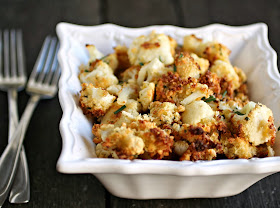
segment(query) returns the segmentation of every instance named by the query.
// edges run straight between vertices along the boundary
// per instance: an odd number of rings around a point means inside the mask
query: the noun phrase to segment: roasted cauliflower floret
[[[134,100],[130,99],[129,99],[126,104],[127,105],[120,105],[116,102],[114,102],[110,109],[107,112],[104,117],[101,118],[101,124],[114,124],[114,125],[119,127],[120,126],[124,123],[130,123],[138,116],[141,109],[141,107],[140,103]]]
[[[179,113],[185,110],[186,109],[182,106],[177,107],[174,103],[166,102],[160,103],[162,102],[157,101],[152,103],[151,103],[149,107],[150,111],[150,114],[154,119],[155,117],[154,122],[158,125],[166,124],[170,124],[174,122],[179,122],[181,117]]]
[[[181,100],[179,99],[180,95],[184,93],[185,91],[185,86],[191,81],[180,78],[179,74],[177,73],[168,72],[168,74],[161,75],[163,76],[159,78],[156,88],[156,101],[165,102],[179,103]]]
[[[155,92],[155,84],[151,82],[152,83],[147,82],[143,82],[143,86],[142,84],[141,89],[139,92],[139,101],[142,105],[142,109],[143,111],[147,111],[150,104],[153,101]]]
[[[229,56],[231,52],[227,47],[222,44],[215,41],[203,42],[202,39],[197,38],[195,35],[189,35],[184,37],[183,51],[184,50],[190,52],[196,53],[199,56],[207,59],[212,63],[216,60],[222,60],[228,62],[229,62]]]
[[[92,62],[90,67],[89,70],[81,71],[79,78],[82,83],[91,83],[96,87],[100,87],[105,89],[110,86],[118,83],[118,80],[116,76],[114,76],[113,72],[109,65],[104,62],[100,60],[96,60],[95,62]]]
[[[139,72],[137,80],[138,85],[142,85],[143,81],[153,82],[157,80],[158,78],[164,74],[167,74],[167,72],[172,70],[171,68],[165,67],[163,63],[157,58],[155,58],[150,62],[142,66]]]
[[[132,84],[137,83],[138,75],[138,74],[140,70],[140,65],[136,66],[132,66],[124,71],[124,72],[120,74],[120,80],[124,82],[132,83],[134,83]]]
[[[203,52],[204,47],[203,46],[203,40],[199,38],[197,38],[193,33],[192,35],[188,35],[184,37],[183,48],[184,51],[189,51],[187,52],[195,53],[200,56]]]
[[[121,159],[133,159],[138,157],[138,155],[142,154],[144,151],[144,144],[143,140],[139,137],[135,135],[135,130],[126,127],[126,125],[122,125],[124,126],[114,128],[113,130],[108,133],[107,134],[105,140],[100,143],[105,151],[113,152]],[[98,157],[102,156],[106,156],[103,151],[98,151],[99,155],[97,155]]]
[[[117,103],[120,105],[125,105],[129,99],[135,99],[135,101],[138,97],[138,86],[134,84],[125,84],[121,87],[123,88],[118,92],[117,96],[118,94]]]
[[[265,143],[269,141],[273,144],[276,136],[276,129],[274,125],[274,121],[272,111],[263,104],[257,104],[253,102],[249,102],[248,104],[244,106],[241,110],[235,112],[231,119],[234,129],[233,131],[240,137],[247,139],[251,143],[256,146]]]
[[[175,58],[175,63],[176,69],[181,78],[185,78],[186,79],[189,77],[199,78],[201,71],[200,67],[196,61],[194,59],[188,52],[181,52],[181,53],[176,55]]]
[[[213,73],[208,70],[204,75],[200,77],[199,82],[202,84],[206,84],[210,90],[212,90],[215,96],[217,97],[221,92],[220,82],[220,78],[214,73]],[[220,97],[222,98],[221,95]]]
[[[121,90],[122,90],[123,86],[119,84],[115,84],[117,85],[112,85],[107,88],[106,90],[111,94],[117,96]]]
[[[83,85],[82,83],[82,88],[79,102],[84,114],[89,114],[95,117],[99,117],[104,115],[113,103],[116,98],[115,96],[111,95],[105,90],[98,88],[95,87],[91,84],[84,83]]]
[[[184,93],[180,95],[182,101],[180,103],[185,106],[186,105],[187,105],[194,101],[199,100],[203,98],[207,98],[214,93],[213,92],[213,91],[209,89],[207,85],[198,83],[191,83],[185,87],[185,91]]]
[[[136,130],[136,135],[142,138],[145,144],[144,148],[145,152],[143,156],[146,159],[162,159],[163,157],[170,156],[168,155],[172,152],[172,148],[174,141],[174,137],[170,136],[170,132],[168,131],[163,130],[157,127],[155,123],[153,122],[138,120],[137,122],[133,122],[128,126],[131,128]]]
[[[182,122],[188,124],[196,124],[200,122],[201,122],[202,119],[209,118],[214,118],[212,117],[216,114],[214,112],[208,104],[203,101],[199,100],[201,101],[195,101],[185,106],[185,110],[182,114]]]
[[[213,65],[210,67],[210,71],[213,73],[218,74],[216,75],[220,78],[225,78],[227,82],[232,82],[233,88],[234,90],[238,88],[240,86],[240,82],[238,74],[236,72],[231,64],[227,62],[219,60],[216,60]]]
[[[91,44],[86,44],[86,47],[89,53],[89,63],[96,61],[98,59],[100,59],[105,56],[93,45]]]
[[[108,64],[113,71],[114,72],[116,71],[119,64],[117,56],[115,53],[111,53],[113,54],[110,54],[106,56],[102,57],[102,59],[101,59],[104,63]]]
[[[165,65],[171,64],[175,61],[172,55],[176,46],[172,40],[171,42],[169,37],[164,34],[158,34],[154,32],[153,32],[146,36],[142,35],[134,39],[128,50],[128,56],[131,64],[133,65],[137,65],[141,63],[146,63],[151,61],[156,58],[160,59]]]
[[[182,140],[178,140],[180,141],[176,141],[174,144],[174,153],[178,155],[178,156],[182,156],[187,150],[189,146],[189,145],[186,141]]]
[[[204,58],[199,57],[194,53],[190,53],[190,55],[199,66],[200,68],[200,74],[202,75],[206,73],[206,72],[209,68],[210,64],[208,60]]]
[[[187,149],[184,153],[180,152],[180,160],[190,160],[194,161],[199,160],[211,160],[216,158],[217,154],[223,153],[222,146],[219,140],[219,134],[220,134],[226,131],[226,125],[222,121],[218,120],[212,118],[211,120],[204,120],[199,123],[195,125],[183,124],[179,131],[180,140],[177,139],[177,141],[184,141],[188,143]]]
[[[221,140],[222,142],[224,153],[225,154],[227,158],[232,159],[237,158],[241,158],[248,159],[253,157],[256,153],[256,147],[249,143],[246,139],[238,137],[236,138],[226,138]]]

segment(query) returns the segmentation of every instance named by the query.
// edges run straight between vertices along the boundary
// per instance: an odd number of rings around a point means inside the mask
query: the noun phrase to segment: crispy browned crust
[[[269,124],[269,126],[271,138],[268,144],[271,146],[273,146],[275,142],[276,134],[276,128],[274,124],[274,120],[272,116],[270,116],[268,120]]]
[[[116,74],[118,74],[122,72],[124,70],[130,67],[131,65],[129,61],[128,55],[127,52],[128,49],[124,46],[118,46],[114,48],[115,52],[117,56],[118,62],[118,66],[116,72]]]
[[[226,78],[222,78],[220,82],[221,93],[225,93],[223,92],[227,91],[226,96],[227,99],[233,99],[234,97],[234,91],[232,81],[228,81]]]
[[[214,93],[215,97],[219,97],[218,96],[221,92],[220,82],[220,78],[214,73],[212,73],[212,72],[208,70],[204,75],[202,75],[198,81],[202,84],[206,84],[210,90],[211,89]]]
[[[98,109],[99,110],[93,109],[91,108],[86,106],[81,100],[81,96],[79,102],[79,103],[84,115],[89,115],[93,117],[98,118],[104,115],[105,115],[106,112],[104,110]]]
[[[174,143],[174,137],[172,136],[170,136],[163,130],[159,128],[151,128],[149,132],[145,132],[143,138],[145,145],[145,150],[152,159],[161,159],[164,157],[169,156],[169,155],[172,151],[172,147]]]
[[[160,47],[160,43],[156,42],[155,43],[147,42],[143,42],[145,43],[141,44],[141,48],[142,47],[145,49],[151,49]]]
[[[218,43],[219,44],[214,44],[207,47],[205,49],[203,52],[203,57],[207,58],[210,62],[212,65],[215,61],[216,60],[223,60],[227,59],[231,52],[227,47],[222,44]],[[217,52],[218,50],[218,54]]]
[[[182,51],[184,52],[180,52],[180,53],[175,55],[175,64],[177,68],[177,71],[180,67],[184,68],[188,67],[194,69],[200,70],[200,66],[199,65],[194,59],[187,51]]]
[[[168,72],[168,74],[164,74],[161,78],[159,78],[156,89],[156,101],[165,102],[170,102],[175,103],[178,99],[179,94],[182,93],[184,88],[182,88],[193,80],[191,79],[187,80],[180,78],[178,73]]]

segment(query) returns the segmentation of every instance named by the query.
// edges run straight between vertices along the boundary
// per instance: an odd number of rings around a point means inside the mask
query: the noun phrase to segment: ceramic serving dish
[[[111,24],[107,24],[95,26],[82,26],[65,23],[59,23],[56,28],[61,44],[58,56],[62,71],[59,87],[59,98],[63,113],[60,125],[60,130],[63,142],[63,148],[57,164],[57,171],[64,173],[90,173],[96,176],[111,193],[119,197],[141,199],[168,198],[221,197],[234,195],[243,191],[261,179],[276,172],[280,171],[280,137],[278,132],[274,148],[277,156],[268,158],[238,159],[234,160],[200,161],[195,162],[185,161],[129,160],[111,159],[102,159],[96,158],[95,145],[92,141],[93,136],[91,132],[92,124],[83,114],[78,104],[79,94],[81,87],[78,78],[79,65],[88,61],[88,55],[85,47],[86,43],[94,44],[102,53],[107,54],[113,51],[113,47],[119,44],[129,45],[136,36],[149,33],[153,30],[169,35],[177,40],[180,45],[183,41],[183,37],[188,34],[194,34],[201,38],[208,40],[217,40],[231,49],[232,53],[230,58],[233,64],[243,69],[247,75],[251,101],[264,103],[273,110],[276,128],[280,125],[280,78],[276,63],[277,59],[276,53],[269,44],[266,25],[262,23],[253,24],[248,26],[234,27],[217,24],[191,29],[172,26],[152,26],[141,28],[127,28]]]

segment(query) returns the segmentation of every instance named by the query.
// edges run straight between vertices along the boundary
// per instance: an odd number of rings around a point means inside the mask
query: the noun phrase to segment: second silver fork
[[[4,64],[3,65],[3,75],[0,71],[0,86],[3,90],[7,91],[8,97],[9,119],[9,140],[10,140],[18,124],[17,97],[17,91],[23,88],[26,82],[25,69],[24,56],[22,40],[22,35],[21,31],[17,30],[6,30],[2,33],[0,30],[0,69],[2,64],[2,50],[4,55],[3,60]],[[20,156],[20,160],[17,168],[17,172],[14,181],[12,185],[10,194],[9,201],[12,203],[27,203],[30,198],[30,188],[28,167],[24,149],[23,147]]]

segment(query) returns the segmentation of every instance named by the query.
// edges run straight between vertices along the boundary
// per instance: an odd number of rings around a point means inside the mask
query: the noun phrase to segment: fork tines
[[[22,36],[22,32],[23,31],[14,29],[8,30],[7,29],[2,32],[0,29],[0,79],[1,87],[6,87],[4,86],[10,87],[14,86],[15,87],[23,87],[25,83],[26,80],[25,71],[24,54]]]
[[[49,92],[48,94],[52,95],[52,94],[56,93],[56,91],[57,87],[56,87],[60,74],[59,66],[57,60],[57,55],[59,47],[59,43],[57,39],[57,38],[49,36],[45,39],[42,48],[37,59],[32,72],[29,78],[27,85],[27,90],[33,93],[40,93],[38,94]],[[43,93],[44,89],[43,86],[47,90]]]

